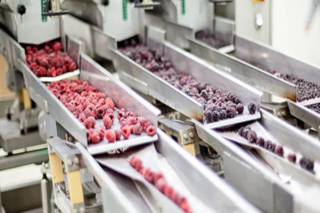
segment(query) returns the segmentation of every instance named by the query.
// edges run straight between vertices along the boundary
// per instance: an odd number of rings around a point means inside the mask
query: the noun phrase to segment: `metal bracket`
[[[163,117],[158,119],[158,127],[171,137],[174,136],[181,145],[186,145],[191,144],[199,140],[199,138],[193,125],[189,123],[178,121],[174,121],[166,117]]]
[[[79,153],[78,149],[72,148],[65,143],[61,140],[57,138],[52,138],[54,139],[48,139],[47,141],[49,145],[49,152],[50,154],[54,153],[58,155],[58,156],[64,163],[66,172],[70,172],[73,171],[78,170],[81,168],[80,159],[80,151]]]

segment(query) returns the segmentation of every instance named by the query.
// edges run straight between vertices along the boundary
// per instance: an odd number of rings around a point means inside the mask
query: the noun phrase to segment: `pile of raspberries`
[[[173,187],[168,184],[164,176],[161,172],[152,172],[149,168],[143,167],[143,165],[142,160],[138,157],[134,155],[132,155],[129,159],[130,165],[137,171],[141,174],[142,174],[145,180],[146,180],[155,186],[158,190],[175,203],[185,212],[188,213],[192,213],[190,206],[187,200],[177,192],[175,191],[174,191]]]
[[[317,85],[313,83],[297,77],[291,75],[285,74],[283,74],[275,70],[271,70],[264,66],[260,64],[247,60],[237,56],[237,57],[246,62],[263,70],[268,72],[273,75],[284,80],[294,84],[297,86],[297,101],[300,102],[320,97],[320,85]]]
[[[132,39],[131,43],[127,42],[123,48],[119,48],[121,52],[130,58],[155,74],[186,94],[194,99],[205,107],[203,122],[206,124],[234,117],[238,114],[242,114],[244,110],[244,107],[240,100],[231,92],[224,93],[216,87],[199,81],[189,75],[182,73],[176,71],[170,61],[162,56],[158,50],[151,50],[143,45],[137,45],[136,41]],[[253,115],[256,111],[256,104],[250,103],[248,107],[249,112]]]
[[[245,126],[247,127],[241,127],[238,132],[239,135],[244,138],[248,140],[249,143],[255,143],[261,147],[278,155],[279,156],[283,157],[284,153],[284,151],[283,146],[274,144],[274,143],[261,137],[257,137],[257,133],[256,132],[252,130],[250,126]],[[315,162],[310,159],[303,157],[299,160],[300,167],[308,171],[313,172],[314,167],[314,163]],[[289,161],[295,164],[296,162],[296,154],[294,153],[290,153],[287,157]]]
[[[53,42],[48,42],[41,46],[25,46],[26,56],[26,61],[27,65],[37,77],[55,77],[63,74],[67,72],[71,72],[77,69],[77,65],[68,54],[62,51],[62,44],[58,41],[51,41]]]
[[[205,30],[200,31],[196,33],[195,37],[199,40],[217,49],[219,49],[223,47],[227,46],[227,45],[224,41],[217,39],[213,33],[211,33],[209,29],[205,29]]]
[[[97,143],[101,141],[105,138],[111,143],[122,139],[120,138],[128,139],[131,134],[139,135],[144,131],[150,136],[156,135],[156,128],[149,123],[144,117],[139,117],[133,112],[122,109],[117,111],[117,118],[121,124],[121,129],[113,130],[111,128],[115,118],[115,104],[111,98],[102,93],[98,92],[96,88],[92,86],[87,82],[82,80],[71,80],[63,80],[46,84],[47,88],[56,96],[79,121],[83,123],[87,130],[87,141],[93,143]],[[96,127],[96,119],[103,119],[103,126]]]

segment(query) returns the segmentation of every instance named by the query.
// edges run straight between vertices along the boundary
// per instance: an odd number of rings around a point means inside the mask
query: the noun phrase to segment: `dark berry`
[[[313,172],[314,166],[314,161],[311,160],[311,159],[304,157],[302,157],[299,162],[299,163],[301,167],[302,168],[307,170],[308,171]]]
[[[226,119],[227,117],[227,112],[224,110],[220,110],[220,120]]]
[[[230,118],[234,118],[236,115],[236,110],[232,107],[227,107],[226,109],[227,117]]]
[[[277,145],[274,151],[275,153],[276,154],[282,157],[284,153],[284,150],[282,146],[281,145]]]
[[[249,131],[247,135],[247,140],[251,143],[255,143],[257,139],[257,136],[255,132],[253,131]]]
[[[256,105],[252,103],[251,102],[248,106],[248,110],[250,114],[254,114],[256,111]]]
[[[237,103],[236,110],[238,113],[238,114],[242,114],[244,110],[244,108],[243,104],[239,103],[238,105]]]
[[[220,117],[220,113],[217,111],[213,111],[212,115],[212,119],[215,123],[215,121],[219,121]]]
[[[259,145],[260,147],[264,147],[265,142],[263,138],[262,137],[258,137],[257,142],[256,141],[257,145]]]
[[[238,135],[242,136],[243,132],[245,128],[243,127],[241,127],[238,131]]]
[[[289,161],[293,163],[296,163],[296,157],[297,159],[296,154],[292,153],[290,153],[287,158],[288,158]]]

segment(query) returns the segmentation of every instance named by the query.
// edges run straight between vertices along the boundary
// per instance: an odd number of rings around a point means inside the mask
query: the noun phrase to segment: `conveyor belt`
[[[160,130],[158,130],[159,140],[155,145],[158,155],[153,155],[152,158],[157,158],[160,154],[159,160],[161,167],[167,171],[170,176],[178,178],[180,183],[174,187],[183,185],[188,191],[200,201],[209,207],[211,212],[259,212],[238,195],[207,168],[199,162],[194,159],[177,144]],[[106,168],[103,169],[79,143],[75,145],[80,151],[86,164],[98,181],[102,189],[103,199],[104,204],[111,207],[116,212],[159,212],[156,208],[152,208],[152,204],[148,203],[143,198],[144,193],[149,193],[141,183],[123,177]],[[99,161],[109,158],[101,156]],[[142,211],[148,209],[150,211]],[[192,211],[197,213],[197,210]],[[148,200],[152,198],[150,196]],[[139,205],[136,203],[142,203]]]

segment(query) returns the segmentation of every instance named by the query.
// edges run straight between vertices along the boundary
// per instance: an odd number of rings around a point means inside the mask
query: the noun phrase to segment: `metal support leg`
[[[43,177],[41,181],[41,187],[42,205],[43,213],[51,213],[50,194],[49,185],[49,181],[46,174],[47,174],[47,172],[48,168],[47,168],[45,163],[42,164],[41,172],[43,173]]]

